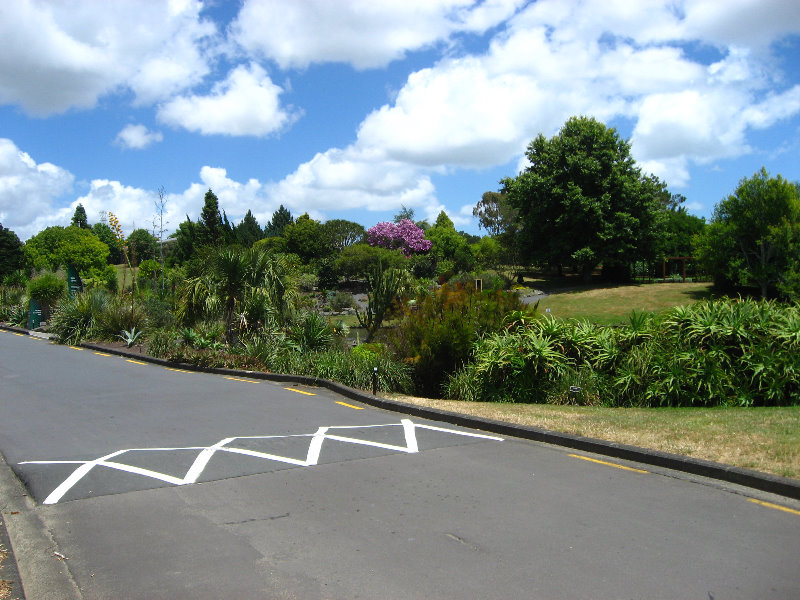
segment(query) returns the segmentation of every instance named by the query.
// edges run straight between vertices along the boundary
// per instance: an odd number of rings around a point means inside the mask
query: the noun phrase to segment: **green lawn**
[[[584,286],[576,290],[556,292],[542,299],[539,304],[539,311],[543,314],[548,308],[553,316],[568,318],[585,318],[600,324],[613,324],[626,322],[631,311],[662,311],[677,305],[689,304],[712,296],[711,283],[653,283],[649,284],[617,285],[601,287],[590,287]]]

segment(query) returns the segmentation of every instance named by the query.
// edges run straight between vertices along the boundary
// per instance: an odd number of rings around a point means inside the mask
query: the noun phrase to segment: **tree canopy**
[[[365,234],[365,228],[358,223],[352,221],[341,219],[333,219],[325,222],[322,226],[323,230],[331,245],[337,252],[341,252],[345,248],[363,241]]]
[[[502,180],[503,192],[519,215],[521,251],[525,257],[537,262],[554,266],[574,265],[587,279],[598,264],[608,268],[626,267],[637,259],[652,254],[659,194],[663,193],[664,185],[654,177],[644,177],[631,156],[629,143],[618,136],[617,131],[590,117],[573,117],[568,120],[556,136],[548,139],[541,134],[530,143],[526,152],[530,165],[516,177]]]
[[[23,246],[15,232],[3,227],[0,222],[0,281],[7,275],[21,268],[24,261]]]
[[[120,264],[124,259],[119,242],[114,232],[107,223],[99,222],[92,225],[91,230],[99,239],[109,247],[109,255],[107,260],[109,264]]]
[[[742,179],[734,192],[716,205],[711,223],[698,241],[698,254],[707,270],[715,277],[715,281],[757,287],[764,298],[783,286],[784,292],[791,291],[785,284],[796,279],[797,258],[800,254],[800,187],[778,175],[772,178],[764,167],[751,177]]]
[[[81,272],[89,271],[93,267],[100,269],[105,266],[109,252],[108,246],[97,238],[92,231],[73,226],[67,227],[53,226],[45,229],[28,240],[23,248],[26,258],[34,268],[56,270],[61,266],[73,265]]]
[[[90,229],[86,212],[82,204],[78,204],[75,210],[71,221],[71,225],[85,229]]]
[[[457,232],[452,221],[445,212],[441,211],[432,227],[425,232],[426,237],[432,242],[430,253],[435,259],[437,264],[436,270],[439,275],[451,274],[455,272],[462,272],[471,270],[476,262],[469,246],[468,240],[461,233]]]
[[[222,215],[220,211],[218,199],[210,188],[204,196],[204,204],[198,224],[198,238],[200,245],[219,246],[223,244],[225,240],[225,236]]]
[[[403,219],[399,223],[381,222],[370,228],[366,232],[366,238],[368,243],[373,246],[378,246],[388,249],[400,249],[406,257],[413,254],[426,252],[431,249],[432,242],[425,238],[425,232],[409,219]]]
[[[249,248],[257,241],[263,237],[263,232],[252,212],[248,210],[241,223],[233,227],[235,241],[244,247]]]
[[[264,237],[278,237],[283,235],[285,227],[293,223],[294,219],[290,211],[281,204],[276,212],[274,212],[271,221],[264,226]]]
[[[330,254],[332,249],[319,221],[310,218],[308,214],[303,214],[293,223],[285,227],[283,234],[286,240],[286,246],[288,251],[297,255],[305,262],[315,259],[320,259]]]
[[[127,243],[131,259],[137,265],[145,260],[155,259],[159,251],[159,246],[158,239],[145,229],[140,228],[133,231],[127,238]]]

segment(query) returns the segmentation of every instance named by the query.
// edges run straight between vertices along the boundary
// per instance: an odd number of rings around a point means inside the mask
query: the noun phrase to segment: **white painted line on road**
[[[403,425],[406,445],[410,453],[414,453],[418,452],[418,445],[416,437],[415,424],[409,419],[402,419],[401,422]]]
[[[74,464],[80,465],[54,490],[48,495],[43,504],[56,504],[81,480],[96,467],[105,467],[151,478],[175,485],[196,484],[213,456],[218,452],[242,455],[305,467],[317,465],[325,440],[329,440],[411,454],[420,452],[415,430],[426,429],[456,435],[503,442],[503,438],[415,423],[410,419],[402,419],[400,423],[353,426],[320,426],[314,434],[250,436],[227,437],[210,446],[200,446],[173,448],[164,447],[123,449],[93,460],[84,461],[64,460],[26,461],[18,464],[23,465]],[[183,478],[113,460],[128,452],[180,451],[194,450],[200,451]],[[235,440],[261,440],[295,438],[311,438],[305,460],[261,452],[245,448],[229,447]],[[331,433],[332,430],[348,430],[385,428],[402,427],[404,431],[405,446],[400,446]]]
[[[226,438],[211,447],[204,448],[197,457],[184,478],[184,481],[188,483],[195,483],[207,465],[211,458],[218,449],[235,439],[236,438]]]

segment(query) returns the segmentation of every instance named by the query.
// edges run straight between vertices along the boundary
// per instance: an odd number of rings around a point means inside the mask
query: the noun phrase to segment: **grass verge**
[[[398,401],[496,420],[600,439],[689,456],[800,480],[800,407],[738,408],[667,408],[649,409],[468,402],[426,399],[392,395]]]

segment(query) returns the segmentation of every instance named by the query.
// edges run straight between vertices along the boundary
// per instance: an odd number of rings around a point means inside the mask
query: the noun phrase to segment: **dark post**
[[[373,371],[372,386],[372,392],[373,396],[377,396],[378,376],[378,367],[374,367]]]

